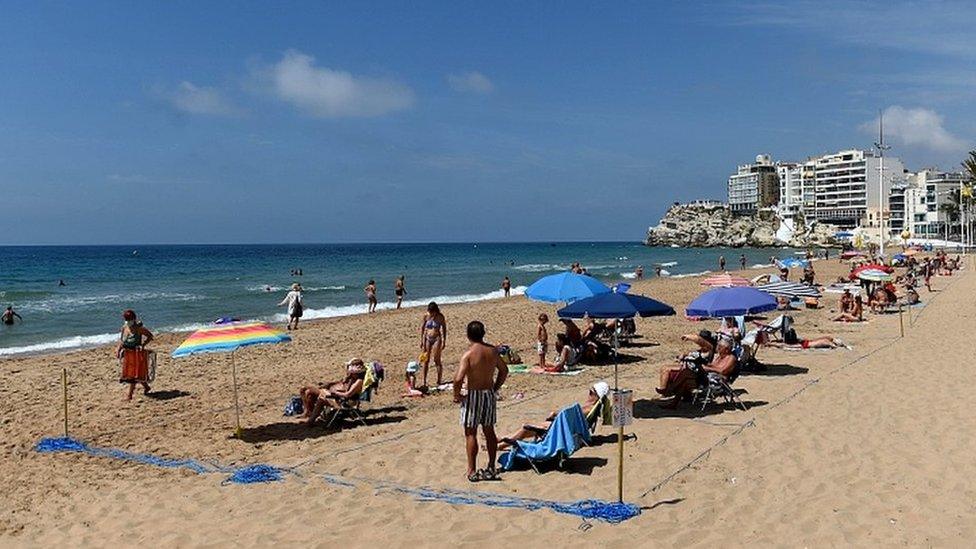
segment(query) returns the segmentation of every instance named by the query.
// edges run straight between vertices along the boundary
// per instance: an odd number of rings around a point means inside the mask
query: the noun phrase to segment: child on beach
[[[548,349],[548,333],[546,325],[549,320],[547,314],[543,313],[538,316],[537,337],[538,366],[541,368],[545,368],[546,364],[546,357]]]

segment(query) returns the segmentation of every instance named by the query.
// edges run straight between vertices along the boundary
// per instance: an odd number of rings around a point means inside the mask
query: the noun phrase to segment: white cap
[[[601,381],[593,384],[593,388],[599,398],[605,398],[609,393],[610,389],[608,383],[604,382],[605,381]]]

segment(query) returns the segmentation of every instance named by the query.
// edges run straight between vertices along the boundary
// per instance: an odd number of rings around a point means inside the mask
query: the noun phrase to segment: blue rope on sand
[[[261,464],[242,467],[236,469],[230,477],[223,482],[225,483],[250,484],[254,483],[275,482],[283,480],[283,471],[277,467]]]
[[[416,488],[380,481],[372,481],[361,479],[368,483],[373,484],[378,491],[390,491],[409,495],[420,501],[437,501],[450,504],[467,505],[483,505],[492,507],[515,508],[533,511],[547,509],[559,513],[572,515],[587,519],[593,519],[615,524],[640,515],[640,508],[636,505],[627,503],[609,502],[592,499],[580,500],[572,502],[562,502],[504,495],[500,494],[424,487]],[[331,484],[350,487],[355,484],[334,475],[324,475],[324,479]]]
[[[61,452],[76,453],[83,453],[99,457],[104,457],[165,468],[183,468],[198,474],[217,473],[232,473],[223,483],[247,484],[278,481],[283,479],[283,470],[272,466],[259,464],[236,468],[223,467],[211,464],[207,464],[191,459],[177,459],[165,458],[149,454],[135,453],[119,449],[93,447],[79,440],[70,437],[42,438],[35,447],[36,451],[42,453],[57,453]]]

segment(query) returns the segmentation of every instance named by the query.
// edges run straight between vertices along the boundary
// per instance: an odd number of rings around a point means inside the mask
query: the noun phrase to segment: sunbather
[[[690,398],[697,387],[697,382],[695,374],[683,361],[680,365],[661,369],[660,386],[655,389],[659,394],[665,397],[674,397],[672,403],[668,407],[676,407],[680,400]],[[736,364],[736,357],[732,353],[732,341],[726,337],[720,337],[717,343],[715,355],[710,363],[701,366],[706,372],[715,372],[727,379],[732,373]]]
[[[517,431],[505,437],[501,438],[498,447],[499,451],[505,450],[511,446],[514,441],[523,440],[535,437],[547,431],[552,422],[558,414],[560,410],[556,410],[549,415],[544,422],[537,424],[528,424],[524,425]],[[583,410],[584,416],[588,417],[600,400],[608,395],[610,390],[609,385],[605,382],[601,381],[594,384],[589,390],[586,400],[579,404]]]
[[[562,372],[577,363],[578,359],[578,354],[576,350],[570,343],[569,337],[565,334],[561,333],[556,335],[556,342],[555,346],[557,354],[556,359],[554,363],[547,363],[544,369],[550,372]]]
[[[850,322],[859,322],[863,321],[863,300],[860,294],[852,299],[852,304],[847,308],[838,316],[832,319],[835,321]]]
[[[810,339],[802,339],[798,337],[794,329],[790,328],[786,333],[782,343],[770,343],[770,345],[794,349],[815,349],[824,348],[829,349],[848,346],[841,339],[830,336],[822,336],[818,338]]]
[[[366,373],[366,368],[362,359],[355,358],[347,362],[347,375],[342,381],[330,382],[319,385],[309,385],[300,389],[300,394],[305,412],[302,418],[307,420],[308,425],[312,425],[327,406],[336,410],[341,409],[339,401],[357,397],[362,391]]]

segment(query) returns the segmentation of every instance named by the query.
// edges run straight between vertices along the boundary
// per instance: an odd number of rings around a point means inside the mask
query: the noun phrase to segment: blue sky
[[[762,152],[792,160],[845,147],[869,147],[878,109],[885,109],[893,151],[911,167],[956,167],[976,135],[972,91],[976,82],[976,43],[965,3],[827,2],[778,3],[425,3],[146,3],[0,2],[0,244],[77,243],[612,240],[639,240],[672,201],[722,196],[728,172]]]

